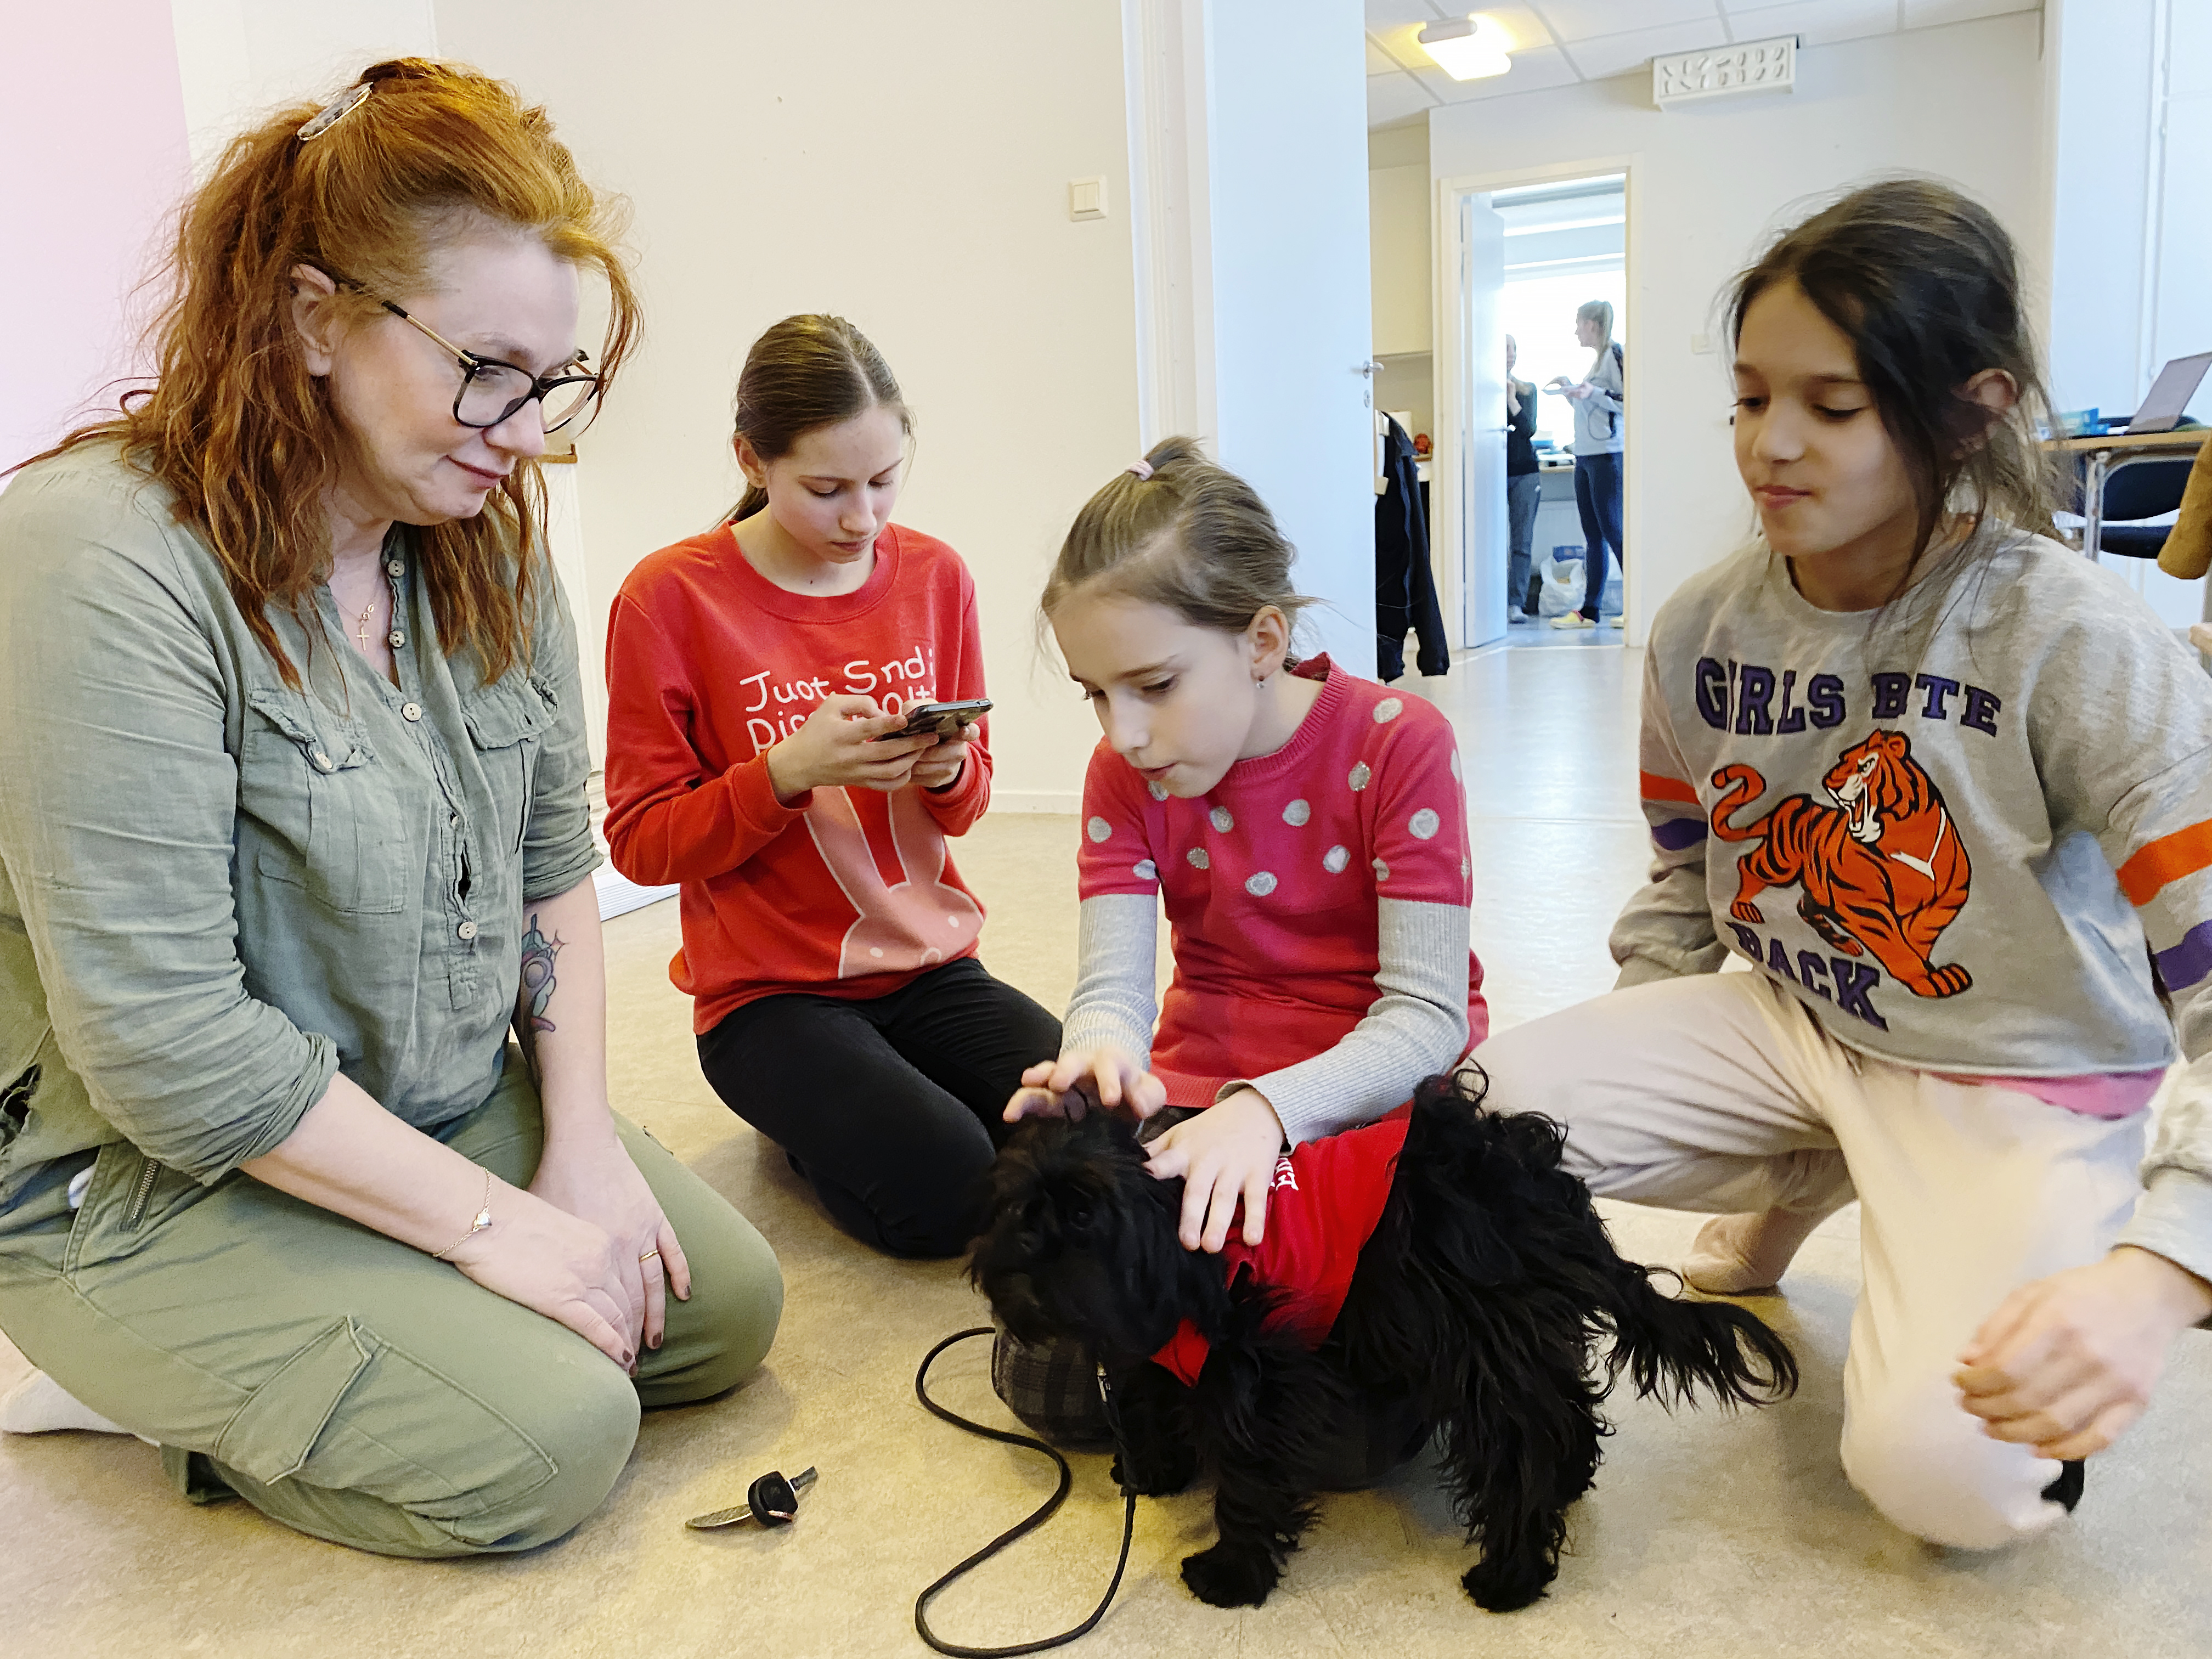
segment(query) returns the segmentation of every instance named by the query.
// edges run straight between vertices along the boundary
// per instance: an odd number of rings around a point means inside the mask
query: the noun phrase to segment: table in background
[[[2106,481],[2116,459],[2165,453],[2193,455],[2212,434],[2212,427],[2194,427],[2159,433],[2119,434],[2045,441],[2044,449],[2070,458],[2079,456],[2087,459],[2082,494],[2081,550],[2098,562],[2103,522],[2103,501]]]

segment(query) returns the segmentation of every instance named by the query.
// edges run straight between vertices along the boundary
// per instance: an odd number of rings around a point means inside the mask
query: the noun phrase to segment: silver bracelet
[[[489,1229],[493,1224],[490,1204],[495,1177],[487,1170],[483,1204],[475,1217],[467,1232],[446,1249],[434,1254],[434,1259],[447,1260],[453,1251],[481,1232]]]

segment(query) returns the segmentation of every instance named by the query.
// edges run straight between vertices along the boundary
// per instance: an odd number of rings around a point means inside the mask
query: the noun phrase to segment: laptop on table
[[[2180,422],[2188,404],[2212,363],[2212,351],[2171,359],[2163,368],[2137,411],[2124,429],[2128,434],[2172,431]]]

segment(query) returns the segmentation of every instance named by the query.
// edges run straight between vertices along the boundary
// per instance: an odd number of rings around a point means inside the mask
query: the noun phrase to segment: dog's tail
[[[1425,1279],[1447,1294],[1474,1292],[1463,1315],[1489,1323],[1502,1297],[1548,1313],[1549,1322],[1576,1322],[1594,1341],[1609,1327],[1614,1340],[1606,1366],[1608,1387],[1626,1374],[1640,1393],[1670,1404],[1690,1402],[1701,1392],[1718,1401],[1761,1405],[1794,1392],[1798,1378],[1796,1362],[1783,1339],[1755,1316],[1730,1304],[1673,1301],[1653,1286],[1649,1270],[1622,1258],[1613,1246],[1583,1182],[1564,1166],[1565,1129],[1547,1116],[1486,1110],[1487,1078],[1470,1061],[1452,1076],[1431,1079],[1419,1089],[1396,1179],[1401,1271]],[[1407,1358],[1442,1334],[1408,1331],[1396,1346]]]
[[[1615,1340],[1608,1364],[1615,1378],[1626,1372],[1639,1394],[1669,1404],[1692,1403],[1699,1389],[1718,1401],[1761,1405],[1793,1394],[1799,1382],[1796,1358],[1781,1336],[1750,1311],[1729,1304],[1676,1300],[1662,1294],[1650,1280],[1650,1271],[1623,1261],[1619,1280],[1621,1304],[1613,1315]]]

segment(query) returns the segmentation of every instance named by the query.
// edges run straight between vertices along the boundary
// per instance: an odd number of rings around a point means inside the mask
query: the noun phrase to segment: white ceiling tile
[[[1537,0],[1534,7],[1556,39],[1570,46],[1581,40],[1649,27],[1702,21],[1714,25],[1716,41],[1724,39],[1717,0]]]
[[[1716,24],[1702,21],[1643,30],[1577,41],[1569,48],[1576,67],[1586,79],[1600,79],[1644,67],[1652,56],[1725,45]]]
[[[1367,79],[1367,125],[1370,129],[1424,113],[1438,102],[1419,81],[1401,71],[1394,70],[1388,74],[1373,76]]]
[[[1376,45],[1371,38],[1365,41],[1366,73],[1371,75],[1396,72],[1397,66],[1393,59]]]
[[[1370,28],[1368,40],[1403,68],[1424,73],[1442,73],[1417,38],[1425,22],[1407,22],[1387,28]],[[1525,5],[1488,7],[1481,15],[1491,16],[1504,25],[1512,41],[1514,52],[1550,45],[1551,38],[1534,10]]]
[[[1366,27],[1378,35],[1411,24],[1417,28],[1450,13],[1449,3],[1441,8],[1425,0],[1365,0]]]
[[[1446,102],[1455,103],[1573,84],[1580,78],[1558,47],[1547,47],[1512,54],[1512,70],[1505,75],[1460,82],[1438,76],[1447,90],[1443,94]]]
[[[1434,61],[1418,43],[1419,26],[1405,25],[1387,31],[1376,30],[1370,33],[1368,40],[1402,69],[1413,70],[1434,67]]]
[[[1895,0],[1796,0],[1795,3],[1770,4],[1751,9],[1732,9],[1729,18],[1731,33],[1737,41],[1750,41],[1795,33],[1805,46],[1815,46],[1893,33],[1897,28],[1898,7]]]
[[[1407,72],[1426,89],[1434,101],[1440,104],[1453,101],[1457,94],[1457,89],[1463,84],[1455,81],[1433,62],[1423,58],[1417,66]]]
[[[1486,16],[1503,25],[1513,43],[1512,50],[1517,51],[1545,46],[1552,44],[1552,36],[1535,10],[1529,4],[1498,4],[1480,6],[1478,11],[1468,14]],[[1451,0],[1439,0],[1448,10],[1451,9]]]
[[[1902,0],[1903,26],[1908,28],[1929,27],[2017,12],[2039,10],[2039,0]]]

